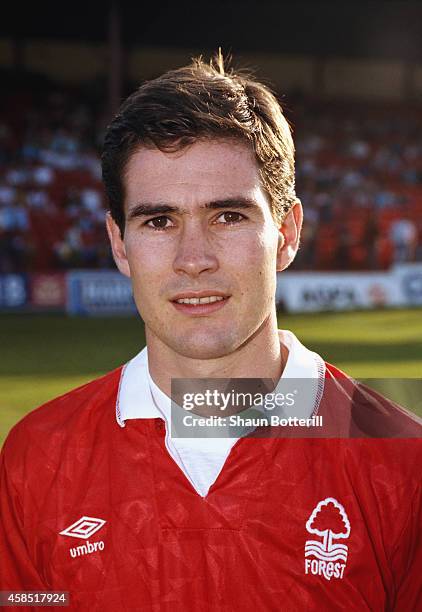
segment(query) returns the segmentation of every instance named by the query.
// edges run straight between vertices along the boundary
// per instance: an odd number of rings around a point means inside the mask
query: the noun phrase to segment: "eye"
[[[149,220],[145,224],[146,226],[156,230],[162,230],[174,226],[170,218],[164,215],[162,215]]]
[[[225,224],[230,224],[237,223],[242,221],[247,218],[239,212],[230,211],[229,211],[221,213],[217,218],[215,222]]]

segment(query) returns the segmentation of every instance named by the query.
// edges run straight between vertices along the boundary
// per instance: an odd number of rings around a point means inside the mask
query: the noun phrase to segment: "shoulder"
[[[391,494],[392,489],[397,488],[397,492],[402,492],[405,498],[420,486],[421,480],[420,466],[422,461],[422,423],[420,418],[384,396],[349,376],[331,364],[327,364],[324,391],[319,413],[324,415],[324,431],[327,438],[338,438],[330,441],[334,449],[333,460],[344,466],[353,477],[361,480],[363,489],[369,481],[376,488],[385,486]]]
[[[99,422],[103,419],[115,419],[114,409],[122,368],[120,367],[107,374],[51,400],[30,412],[15,425],[8,434],[1,453],[11,462],[15,456],[22,464],[24,458],[36,454],[47,454],[53,447],[58,450],[65,443],[66,439],[83,435],[84,431],[94,431]]]
[[[324,395],[321,405],[325,418],[329,418],[328,427],[336,433],[321,441],[334,471],[328,472],[342,475],[351,488],[368,520],[375,508],[382,508],[382,513],[377,515],[392,543],[402,541],[405,529],[410,533],[422,510],[421,502],[422,422],[420,418],[366,385],[362,384],[330,364],[326,364],[326,373]]]
[[[327,363],[326,368],[324,396],[325,409],[333,419],[335,415],[339,427],[347,427],[347,437],[356,438],[356,437],[371,438],[397,439],[422,438],[422,419],[368,386],[356,380],[332,365]]]

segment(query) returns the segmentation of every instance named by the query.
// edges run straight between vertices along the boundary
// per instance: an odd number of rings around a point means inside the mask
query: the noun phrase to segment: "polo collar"
[[[154,401],[149,380],[150,376],[148,366],[148,355],[147,346],[122,368],[116,404],[116,420],[121,427],[125,427],[125,421],[131,419],[143,419],[164,418]],[[324,386],[325,372],[325,364],[322,358],[302,345],[292,332],[285,330],[279,330],[280,342],[286,346],[289,352],[286,364],[281,378],[316,379],[312,394],[309,400],[309,414],[316,413],[321,399]]]

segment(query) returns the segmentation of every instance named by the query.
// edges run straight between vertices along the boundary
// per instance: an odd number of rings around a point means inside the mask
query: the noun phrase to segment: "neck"
[[[146,334],[148,350],[148,362],[150,374],[157,385],[167,395],[171,396],[171,378],[271,378],[276,383],[282,374],[288,353],[287,348],[281,345],[278,333],[275,310],[264,322],[259,329],[234,352],[215,359],[194,359],[180,355],[164,344],[150,329],[146,328]]]

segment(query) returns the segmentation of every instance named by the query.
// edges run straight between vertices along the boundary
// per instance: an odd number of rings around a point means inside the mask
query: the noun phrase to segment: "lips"
[[[213,295],[212,296],[208,296],[197,298],[199,297],[187,298],[187,297],[176,300],[177,303],[191,304],[195,305],[213,303],[215,302],[224,300],[225,298],[221,296],[217,296]]]
[[[173,297],[171,301],[175,308],[180,312],[190,315],[205,315],[210,314],[221,308],[226,304],[230,297],[229,295],[214,291],[203,291],[201,292],[187,292],[181,293]]]
[[[195,291],[188,291],[188,290],[175,294],[171,299],[172,302],[190,303],[194,304],[201,303],[206,303],[218,301],[230,297],[230,295],[221,291],[217,290],[213,290],[209,290]],[[192,302],[189,300],[195,300]]]

